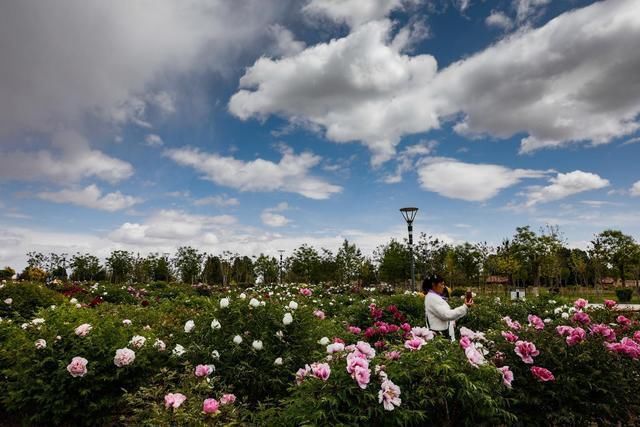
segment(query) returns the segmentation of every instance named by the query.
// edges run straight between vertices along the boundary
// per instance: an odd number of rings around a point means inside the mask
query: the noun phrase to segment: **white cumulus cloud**
[[[577,170],[569,173],[558,173],[557,176],[550,179],[550,184],[543,187],[534,187],[530,189],[527,195],[527,200],[525,204],[528,208],[536,204],[548,202],[565,198],[569,196],[591,190],[600,189],[609,186],[609,181],[596,174]]]
[[[0,180],[55,181],[66,183],[76,182],[84,178],[93,177],[112,183],[118,182],[128,178],[134,173],[134,168],[130,163],[112,157],[98,150],[91,149],[87,140],[80,134],[70,131],[60,131],[55,134],[52,143],[53,150],[0,150]]]
[[[636,181],[633,185],[630,190],[630,194],[633,196],[640,196],[640,181]]]
[[[283,191],[295,193],[314,199],[327,199],[333,194],[340,192],[342,188],[316,177],[309,175],[310,170],[321,162],[321,157],[308,152],[304,152],[298,155],[288,148],[283,149],[282,157],[278,163],[258,158],[252,161],[244,161],[229,157],[203,152],[195,148],[181,148],[164,151],[164,155],[181,165],[190,167],[204,174],[204,178],[217,184],[244,191]]]
[[[511,169],[503,166],[491,164],[475,164],[462,162],[454,159],[444,158],[427,158],[419,162],[417,170],[421,187],[426,190],[435,192],[449,198],[460,199],[468,201],[485,201],[495,196],[502,190],[518,183],[524,178],[539,178],[545,176],[546,172],[526,169]]]
[[[67,189],[55,192],[41,192],[36,195],[38,198],[56,203],[69,203],[90,208],[112,212],[128,208],[142,201],[142,199],[132,196],[124,195],[118,191],[102,195],[101,190],[93,184],[79,190]]]

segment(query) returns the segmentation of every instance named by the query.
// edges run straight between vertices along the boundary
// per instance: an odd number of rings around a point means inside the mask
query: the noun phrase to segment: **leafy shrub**
[[[14,282],[6,285],[0,289],[0,318],[31,319],[39,309],[62,303],[64,299],[61,295],[38,284],[28,282],[20,283]],[[10,298],[12,300],[11,304],[7,304],[3,301]]]
[[[371,379],[365,390],[361,389],[347,371],[344,355],[334,358],[330,361],[331,375],[326,382],[310,376],[298,386],[292,386],[290,397],[282,401],[279,410],[264,413],[257,424],[290,426],[305,425],[369,425],[376,426],[401,425],[405,426],[503,424],[513,422],[515,418],[508,410],[500,373],[493,367],[488,365],[477,368],[471,366],[459,347],[441,338],[428,342],[420,351],[410,352],[399,346],[391,349],[403,352],[399,360],[387,360],[383,354],[377,354],[370,363]],[[392,411],[385,410],[379,400],[379,392],[382,378],[373,371],[375,365],[383,367],[389,379],[401,389],[401,404]]]

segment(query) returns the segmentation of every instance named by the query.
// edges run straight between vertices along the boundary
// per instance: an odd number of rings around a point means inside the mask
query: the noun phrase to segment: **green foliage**
[[[31,319],[39,309],[48,307],[62,303],[64,299],[60,294],[38,284],[32,283],[9,283],[0,289],[0,318],[12,318],[17,321],[21,321],[25,319]],[[9,298],[13,301],[7,305],[4,301]]]
[[[281,403],[282,410],[265,415],[271,419],[261,420],[266,424],[275,424],[287,426],[308,425],[359,425],[386,426],[397,425],[412,426],[435,425],[493,425],[513,422],[515,418],[508,410],[500,375],[494,367],[486,366],[475,368],[471,366],[458,346],[438,337],[418,352],[403,352],[401,359],[394,361],[388,360],[380,353],[370,362],[370,366],[383,365],[389,379],[400,387],[402,403],[391,412],[384,409],[378,398],[381,381],[372,371],[371,380],[366,389],[362,390],[347,372],[344,357],[336,357],[330,362],[331,374],[327,382],[308,376],[300,385],[291,387],[291,396]]]

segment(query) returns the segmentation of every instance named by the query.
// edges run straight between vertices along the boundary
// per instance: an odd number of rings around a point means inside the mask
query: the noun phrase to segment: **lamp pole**
[[[401,212],[408,226],[409,244],[409,248],[411,260],[411,281],[412,289],[416,291],[415,278],[415,264],[413,252],[413,225],[412,225],[418,210],[418,208],[414,207],[406,207],[400,209]]]
[[[278,251],[280,254],[279,267],[279,271],[278,280],[279,284],[282,284],[282,270],[283,254],[284,250],[278,250]]]

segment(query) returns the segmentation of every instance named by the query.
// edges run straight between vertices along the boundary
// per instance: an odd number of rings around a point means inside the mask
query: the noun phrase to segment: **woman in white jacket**
[[[450,324],[466,315],[469,307],[473,305],[473,300],[467,301],[462,305],[454,309],[452,309],[442,296],[445,286],[444,279],[437,275],[431,275],[424,279],[422,285],[425,296],[425,315],[427,327],[438,334],[450,339],[453,339],[450,329]]]

